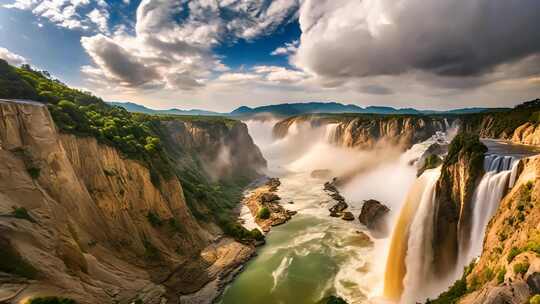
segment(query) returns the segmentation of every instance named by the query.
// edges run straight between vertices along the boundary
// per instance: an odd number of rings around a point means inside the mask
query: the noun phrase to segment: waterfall
[[[467,238],[459,242],[461,248],[456,270],[459,271],[474,258],[480,254],[482,250],[483,241],[486,227],[498,208],[500,202],[508,189],[514,186],[517,175],[518,160],[511,156],[487,155],[484,160],[484,165],[485,173],[474,193],[472,204],[472,215],[470,231]]]
[[[332,124],[327,124],[325,127],[325,134],[324,136],[328,144],[334,144],[338,142],[339,140],[336,133],[337,128],[339,124],[337,123],[330,123]]]
[[[430,275],[431,254],[431,240],[433,236],[433,226],[435,185],[440,173],[439,169],[427,171],[416,180],[409,192],[393,231],[386,268],[384,286],[384,294],[385,298],[396,301],[404,294],[408,297],[419,294],[416,289],[420,287]],[[407,276],[408,270],[411,275]]]
[[[433,240],[434,228],[435,186],[440,174],[440,168],[424,172],[426,180],[425,189],[410,228],[410,232],[408,240],[408,248],[405,260],[406,270],[407,270],[403,280],[404,290],[401,299],[401,303],[415,303],[422,302],[428,297],[433,295],[429,284],[435,282],[431,272],[433,260],[433,248],[432,244]]]

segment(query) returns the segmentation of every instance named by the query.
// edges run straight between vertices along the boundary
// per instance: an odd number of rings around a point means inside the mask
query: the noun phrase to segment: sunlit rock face
[[[228,178],[239,175],[248,176],[266,168],[267,164],[259,149],[254,143],[245,124],[237,121],[227,121],[225,122],[217,121],[210,123],[203,121],[191,121],[191,122],[175,120],[161,122],[168,130],[166,135],[171,149],[180,154],[184,153],[189,150],[196,151],[203,162],[203,165],[207,167],[207,171],[212,173],[214,178]]]
[[[153,183],[149,168],[137,161],[125,158],[114,148],[98,143],[96,139],[59,133],[45,105],[37,103],[0,101],[0,214],[1,247],[8,251],[31,270],[27,275],[38,280],[34,281],[14,277],[9,280],[23,286],[30,286],[20,293],[14,288],[14,300],[47,294],[61,294],[83,303],[110,303],[140,297],[151,303],[177,295],[166,292],[172,288],[182,294],[197,291],[224,271],[246,260],[254,252],[252,248],[229,239],[209,246],[220,232],[216,224],[197,221],[186,202],[182,185],[179,178],[159,176],[160,184]],[[244,166],[245,173],[256,174],[255,169],[267,165],[250,138],[245,125],[239,124],[224,132],[214,134],[203,143],[197,134],[212,133],[213,124],[198,127],[198,133],[176,130],[176,136],[191,139],[193,145],[181,145],[173,141],[168,148],[180,153],[207,153],[209,158],[219,152],[224,143],[231,147],[226,166],[238,168]],[[191,275],[175,275],[178,265],[184,265]],[[149,219],[150,212],[161,221],[153,223]],[[218,150],[206,150],[206,145]],[[242,146],[248,149],[238,151]]]
[[[515,180],[515,184],[504,197],[486,229],[483,239],[481,255],[476,265],[467,278],[468,285],[474,286],[475,291],[467,295],[459,301],[463,304],[496,303],[524,303],[533,295],[539,292],[537,282],[540,271],[540,259],[537,254],[540,242],[540,236],[538,232],[540,219],[540,208],[538,208],[540,165],[540,157],[532,157],[521,160],[517,166],[519,170]]]
[[[421,142],[429,138],[438,131],[445,131],[449,128],[448,121],[441,117],[436,118],[420,116],[387,117],[378,115],[344,115],[327,116],[315,115],[298,116],[289,118],[281,121],[274,126],[273,133],[276,138],[283,138],[288,134],[289,130],[294,124],[307,122],[313,126],[318,126],[330,124],[336,124],[336,126],[331,134],[328,134],[328,140],[337,145],[347,147],[354,147],[362,149],[367,149],[374,148],[377,144],[382,143],[400,147],[404,149],[410,148],[413,144]]]
[[[458,252],[458,241],[460,234],[467,230],[470,224],[471,201],[476,186],[483,173],[484,154],[488,149],[476,139],[473,138],[471,143],[467,143],[465,139],[459,142],[454,140],[450,147],[450,153],[455,153],[446,157],[441,170],[441,176],[438,181],[436,187],[436,209],[434,227],[435,230],[433,242],[434,246],[434,265],[437,271],[442,274],[448,273],[454,266],[457,260]]]

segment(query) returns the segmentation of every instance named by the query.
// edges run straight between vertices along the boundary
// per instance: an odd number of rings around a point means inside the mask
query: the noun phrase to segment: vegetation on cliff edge
[[[475,266],[474,262],[469,265],[465,267],[462,277],[456,281],[452,286],[450,286],[448,290],[440,294],[439,297],[433,300],[427,299],[426,304],[453,304],[457,303],[459,299],[471,291],[468,287],[466,277],[471,273]]]
[[[94,137],[101,143],[114,147],[126,157],[138,161],[149,169],[151,182],[158,188],[163,178],[168,179],[177,176],[181,182],[187,203],[193,214],[200,220],[216,222],[226,233],[243,240],[248,236],[253,239],[260,238],[257,234],[244,229],[232,221],[232,210],[241,199],[242,189],[253,178],[253,172],[243,172],[233,177],[216,181],[209,177],[197,154],[180,147],[181,152],[169,148],[163,142],[165,138],[161,121],[180,120],[210,125],[223,124],[230,129],[239,121],[221,117],[154,115],[129,112],[123,108],[106,104],[102,99],[87,92],[71,88],[53,77],[47,71],[38,71],[27,65],[15,68],[0,58],[0,98],[35,100],[46,104],[56,125],[61,132],[82,136]],[[151,215],[147,218],[152,225],[158,225],[155,217]],[[40,173],[28,171],[36,179]]]

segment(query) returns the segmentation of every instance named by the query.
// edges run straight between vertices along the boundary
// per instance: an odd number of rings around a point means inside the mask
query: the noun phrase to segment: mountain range
[[[199,109],[183,110],[175,108],[164,110],[160,110],[152,109],[142,105],[130,102],[108,102],[109,104],[122,107],[131,112],[161,115],[194,115],[217,116],[247,117],[262,114],[270,114],[282,117],[313,113],[351,113],[374,114],[406,114],[410,115],[433,114],[465,114],[478,113],[488,111],[498,111],[505,110],[505,108],[483,108],[477,107],[456,109],[447,111],[425,110],[419,110],[412,108],[405,108],[397,109],[392,107],[380,106],[374,106],[362,107],[351,104],[345,104],[334,102],[317,102],[295,103],[287,103],[254,107],[242,106],[230,112],[217,112]]]

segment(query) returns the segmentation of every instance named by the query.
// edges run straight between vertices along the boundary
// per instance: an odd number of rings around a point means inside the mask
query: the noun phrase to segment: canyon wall
[[[433,242],[434,265],[436,273],[447,274],[457,262],[458,250],[464,250],[458,247],[458,240],[466,238],[465,233],[469,231],[471,216],[471,203],[474,191],[484,171],[484,153],[488,150],[474,135],[458,134],[449,146],[449,150],[441,169],[441,174],[436,184],[434,231]]]
[[[322,115],[307,115],[292,117],[281,121],[274,126],[273,133],[276,138],[282,138],[287,135],[291,126],[295,124],[307,123],[314,127],[330,124],[336,124],[335,131],[330,136],[328,140],[340,146],[353,147],[364,149],[369,149],[374,147],[379,143],[383,143],[400,146],[404,149],[410,148],[413,144],[426,140],[432,136],[438,131],[446,131],[452,121],[440,116],[395,116],[373,115],[353,115],[349,114],[331,115],[320,114]]]
[[[247,259],[253,252],[252,245],[244,245],[227,238],[216,240],[222,233],[214,222],[197,220],[188,204],[181,180],[176,175],[166,176],[151,171],[141,162],[126,158],[114,148],[100,143],[94,137],[81,137],[58,132],[46,106],[40,103],[0,101],[0,234],[2,269],[7,272],[0,275],[0,301],[16,302],[35,296],[60,295],[74,299],[81,303],[130,303],[138,299],[148,303],[159,303],[165,299],[176,301],[183,295],[197,291]],[[231,151],[222,159],[231,176],[240,169],[252,176],[256,176],[256,170],[265,166],[265,161],[247,133],[245,125],[238,123],[226,126],[224,122],[210,122],[207,127],[188,122],[167,121],[164,129],[176,129],[169,136],[185,140],[180,142],[172,140],[169,146],[172,163],[179,168],[188,166],[189,155],[203,153],[210,159],[229,144]],[[204,204],[204,198],[199,198],[196,203]],[[234,145],[245,147],[236,151]],[[222,131],[215,133],[213,127]]]
[[[463,304],[520,303],[528,303],[529,297],[540,293],[540,210],[538,204],[540,199],[540,156],[520,160],[522,171],[514,186],[503,199],[495,215],[490,221],[484,238],[482,254],[466,278],[468,293],[458,302]]]
[[[521,104],[510,110],[501,112],[496,112],[466,115],[461,116],[459,119],[462,123],[462,129],[467,132],[479,134],[483,138],[490,138],[508,140],[518,144],[535,145],[540,145],[540,99],[535,99]]]

